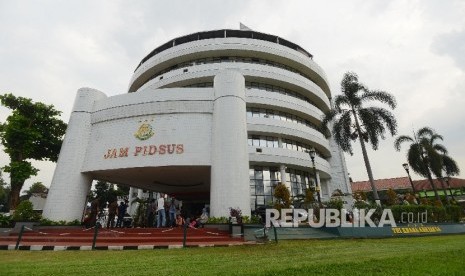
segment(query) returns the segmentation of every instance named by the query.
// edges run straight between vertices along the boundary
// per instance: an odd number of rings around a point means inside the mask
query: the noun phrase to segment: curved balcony
[[[330,109],[330,102],[328,97],[319,87],[309,80],[300,75],[284,69],[262,65],[236,62],[232,63],[227,63],[205,64],[184,68],[177,69],[166,73],[145,83],[139,90],[162,88],[168,88],[173,87],[186,86],[197,82],[212,81],[214,76],[222,70],[236,70],[240,72],[245,76],[246,80],[264,80],[267,82],[277,84],[297,92],[307,97],[311,100],[323,110],[325,111]]]
[[[241,56],[267,59],[287,65],[299,71],[310,79],[326,93],[329,98],[330,91],[327,79],[323,70],[310,58],[300,52],[282,45],[270,42],[244,38],[217,38],[215,39],[210,39],[194,41],[169,48],[152,56],[138,67],[131,80],[128,91],[132,92],[136,91],[154,74],[174,65],[191,60],[201,58],[227,56]]]
[[[247,131],[251,134],[261,134],[284,138],[290,138],[313,146],[327,157],[331,156],[329,141],[319,132],[316,130],[307,126],[285,121],[265,118],[247,118]]]
[[[287,95],[280,94],[280,93],[265,91],[258,89],[251,88],[246,90],[247,102],[248,106],[267,108],[275,110],[283,111],[287,111],[310,121],[315,124],[321,123],[321,119],[324,113],[317,107],[303,100]]]

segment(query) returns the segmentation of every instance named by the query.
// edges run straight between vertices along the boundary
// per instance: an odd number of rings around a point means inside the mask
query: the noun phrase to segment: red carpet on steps
[[[114,228],[112,229],[100,228],[98,232],[96,243],[96,247],[113,246],[139,246],[143,245],[164,246],[182,246],[184,233],[182,228]],[[72,227],[68,228],[51,228],[26,229],[23,234],[20,244],[22,246],[33,246],[37,245],[48,246],[92,246],[93,239],[95,228],[88,229]],[[228,232],[222,231],[212,228],[201,228],[197,229],[189,228],[187,230],[186,246],[212,246],[239,245],[245,243],[242,237],[231,237]],[[11,246],[16,244],[18,238],[18,234],[9,233],[9,234],[0,236],[0,246]]]

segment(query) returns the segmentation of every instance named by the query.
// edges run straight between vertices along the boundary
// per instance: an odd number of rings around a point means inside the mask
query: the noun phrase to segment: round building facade
[[[97,89],[83,88],[78,91],[43,215],[51,220],[72,220],[81,218],[87,195],[93,180],[101,180],[141,189],[173,195],[190,206],[197,204],[209,205],[211,216],[229,216],[229,207],[239,207],[245,216],[260,208],[272,205],[274,186],[279,182],[284,182],[295,199],[309,188],[318,191],[323,201],[328,200],[333,192],[351,193],[344,157],[334,142],[320,131],[321,118],[331,105],[331,92],[324,72],[313,60],[313,56],[299,46],[280,37],[247,30],[216,30],[196,33],[174,39],[155,49],[140,62],[132,77],[127,94],[108,97]],[[315,176],[312,162],[308,153],[310,149],[315,149]]]

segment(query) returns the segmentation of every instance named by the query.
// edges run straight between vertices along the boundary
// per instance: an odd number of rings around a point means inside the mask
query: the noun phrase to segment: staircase
[[[101,228],[98,231],[95,246],[96,249],[127,249],[158,248],[178,248],[183,247],[184,232],[184,228],[115,228],[111,229]],[[94,228],[88,229],[72,227],[68,228],[49,228],[26,229],[23,234],[20,243],[20,249],[36,248],[40,246],[53,250],[57,247],[74,247],[84,247],[88,249],[93,246]],[[240,245],[245,243],[243,238],[232,238],[228,232],[219,230],[214,228],[188,228],[187,232],[185,245],[188,247],[219,246]],[[13,249],[18,239],[18,233],[11,233],[6,235],[0,236],[0,249]]]

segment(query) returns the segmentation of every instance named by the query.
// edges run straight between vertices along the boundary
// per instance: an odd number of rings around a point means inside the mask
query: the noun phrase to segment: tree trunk
[[[356,127],[362,150],[363,156],[371,187],[372,187],[373,194],[375,201],[379,206],[380,204],[379,196],[377,190],[377,189],[375,185],[371,167],[368,157],[364,140],[363,136],[358,119],[358,118],[354,109],[352,109],[353,114],[355,119]]]
[[[442,202],[440,198],[435,185],[432,178],[431,173],[428,162],[424,156],[422,155],[421,154],[421,158],[424,163],[426,169],[427,175],[429,181],[431,186],[432,186],[435,196],[436,200],[443,206]]]
[[[441,184],[442,188],[443,191],[448,205],[450,205],[450,201],[449,197],[447,193],[447,190],[441,177],[436,178],[438,179]]]
[[[19,204],[20,198],[20,192],[24,183],[24,182],[22,183],[12,183],[11,187],[10,196],[10,200],[9,204],[10,206],[10,210],[12,210],[16,209],[17,205]]]

